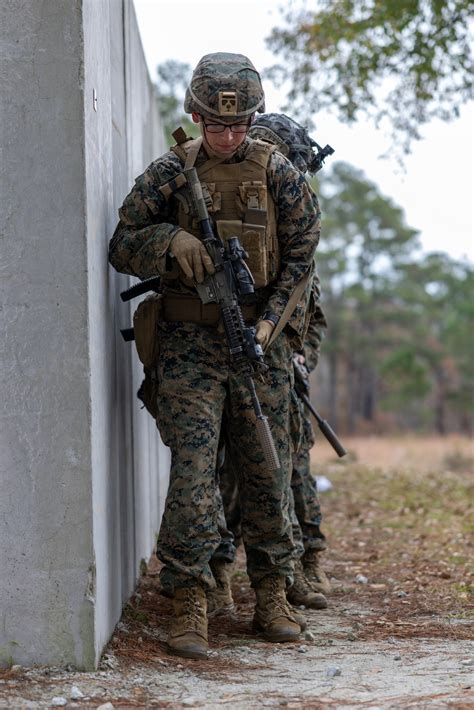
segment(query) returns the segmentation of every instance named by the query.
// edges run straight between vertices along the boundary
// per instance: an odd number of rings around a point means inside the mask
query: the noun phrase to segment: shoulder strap
[[[202,138],[200,137],[196,139],[190,139],[172,146],[170,150],[176,154],[185,167],[193,167],[195,161],[202,143]],[[187,165],[187,161],[192,161],[191,164]]]
[[[311,272],[311,268],[301,279],[296,286],[273,332],[265,349],[267,350],[273,342],[274,342],[285,326],[290,318],[300,298],[304,291],[309,279]]]
[[[202,145],[203,140],[201,136],[197,138],[189,140],[181,144],[173,146],[171,149],[180,159],[183,164],[184,162],[184,170],[194,167],[198,155]],[[214,157],[209,159],[199,167],[199,171],[205,172],[226,159]]]
[[[193,140],[189,142],[189,147],[186,152],[187,154],[184,169],[188,169],[194,167],[195,162],[197,158],[199,151],[202,145],[202,137]]]
[[[267,166],[272,154],[278,150],[278,146],[257,139],[255,140],[251,140],[246,153],[246,159],[250,159],[265,167]]]

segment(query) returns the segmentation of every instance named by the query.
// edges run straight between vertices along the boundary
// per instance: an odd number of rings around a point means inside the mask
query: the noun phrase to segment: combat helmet
[[[314,147],[319,148],[318,144],[310,137],[306,128],[284,114],[268,113],[255,119],[248,133],[249,137],[255,139],[260,139],[278,146],[279,151],[293,163],[297,169],[304,173],[316,173],[321,167],[317,153],[313,152]]]
[[[247,119],[257,111],[261,113],[265,111],[264,93],[259,74],[250,60],[245,55],[221,52],[204,55],[194,70],[190,84],[187,88],[184,103],[184,112],[189,113],[195,112],[209,119],[213,118],[223,122],[234,123],[240,119]]]

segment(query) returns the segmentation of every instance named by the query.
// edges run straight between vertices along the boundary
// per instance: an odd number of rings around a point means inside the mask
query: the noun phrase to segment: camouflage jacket
[[[171,150],[155,161],[136,179],[135,184],[119,211],[120,220],[109,245],[109,261],[117,270],[143,279],[158,274],[163,275],[171,272],[173,262],[169,256],[170,242],[179,229],[177,221],[178,203],[174,195],[167,201],[159,189],[182,172],[183,167],[178,157]],[[269,310],[280,317],[296,285],[312,265],[320,233],[320,211],[317,197],[311,190],[303,175],[280,153],[276,152],[271,157],[267,171],[267,183],[278,210],[278,223],[277,228],[281,258],[281,267],[278,279],[269,286],[258,290],[257,296],[260,303],[264,304],[263,310]],[[304,331],[306,304],[302,303],[295,309],[290,325],[296,334],[301,337]],[[229,162],[238,162],[244,160],[250,139],[246,138]],[[178,279],[166,287],[174,291],[189,292],[189,288]],[[195,165],[208,159],[202,147]]]
[[[319,278],[316,271],[312,284],[312,293],[311,297],[313,302],[311,306],[311,314],[309,320],[303,347],[302,352],[305,358],[305,362],[307,369],[311,372],[318,364],[320,352],[320,346],[326,330],[328,326],[325,315],[320,304],[320,295]]]

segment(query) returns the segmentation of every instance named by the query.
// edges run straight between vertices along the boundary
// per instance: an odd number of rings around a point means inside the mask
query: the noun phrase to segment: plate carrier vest
[[[216,229],[223,242],[232,236],[237,236],[248,255],[246,262],[255,281],[255,288],[262,288],[277,279],[280,267],[280,254],[277,233],[277,208],[268,189],[267,182],[267,168],[272,154],[277,147],[259,140],[253,140],[247,149],[244,160],[238,163],[228,164],[214,158],[209,159],[196,168],[202,185],[203,193],[210,214],[214,221]],[[178,216],[178,223],[181,228],[200,238],[199,226],[191,211],[188,201],[181,195],[175,193],[179,201]],[[194,165],[201,139],[187,139],[170,148],[188,168]],[[173,191],[168,184],[160,189],[167,198]],[[175,183],[183,184],[178,175]]]

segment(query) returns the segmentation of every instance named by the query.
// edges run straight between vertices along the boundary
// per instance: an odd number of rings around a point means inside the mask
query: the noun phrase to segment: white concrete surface
[[[141,561],[151,554],[166,492],[169,461],[151,418],[140,408],[135,396],[141,373],[132,345],[122,342],[118,327],[129,326],[130,310],[119,300],[118,291],[127,287],[129,279],[112,271],[107,262],[107,245],[117,220],[117,209],[138,174],[163,148],[156,96],[147,71],[131,0],[8,0],[0,5],[2,114],[0,118],[2,213],[0,308],[2,322],[0,472],[0,664],[70,663],[80,668],[94,668],[138,576]]]

